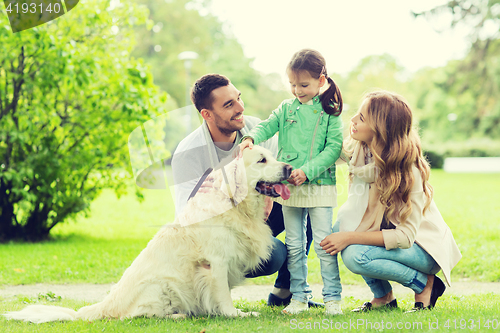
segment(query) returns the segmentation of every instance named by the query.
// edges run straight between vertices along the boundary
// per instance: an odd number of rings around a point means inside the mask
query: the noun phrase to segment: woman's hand
[[[351,245],[351,241],[350,232],[337,232],[331,234],[324,239],[320,242],[320,246],[329,254],[334,255],[338,253],[348,246]]]
[[[307,180],[307,176],[305,174],[303,170],[299,169],[294,169],[296,170],[293,170],[289,179],[288,180],[289,183],[293,185],[298,186],[305,182]]]

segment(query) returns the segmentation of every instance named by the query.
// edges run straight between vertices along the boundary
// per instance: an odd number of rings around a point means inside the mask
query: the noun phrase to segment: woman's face
[[[359,141],[365,142],[369,146],[374,137],[374,133],[366,121],[367,114],[368,100],[365,100],[357,113],[351,120],[351,129],[350,133],[352,138]]]

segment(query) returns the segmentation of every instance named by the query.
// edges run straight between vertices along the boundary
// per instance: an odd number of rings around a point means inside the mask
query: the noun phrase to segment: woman
[[[339,210],[334,233],[326,237],[320,244],[324,250],[332,255],[342,251],[342,259],[347,268],[353,272],[362,275],[374,294],[374,298],[353,311],[367,311],[376,307],[396,308],[398,304],[388,281],[395,281],[415,291],[415,305],[412,311],[432,308],[447,287],[435,274],[441,269],[448,285],[450,285],[450,271],[460,259],[461,255],[450,230],[442,218],[432,199],[433,190],[429,183],[430,168],[422,153],[419,137],[412,127],[412,112],[402,97],[385,91],[368,94],[358,112],[351,120],[351,143],[354,148],[346,154],[350,157],[350,186],[348,200]]]

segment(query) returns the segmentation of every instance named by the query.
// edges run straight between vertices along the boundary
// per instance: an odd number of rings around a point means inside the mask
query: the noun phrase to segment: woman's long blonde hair
[[[422,176],[422,184],[424,193],[428,199],[424,208],[424,212],[429,208],[434,191],[429,183],[430,169],[429,164],[423,155],[419,136],[412,124],[412,112],[406,101],[399,95],[385,91],[378,91],[366,94],[367,111],[366,121],[375,134],[371,143],[371,150],[375,163],[380,171],[375,183],[380,195],[380,200],[386,208],[385,215],[391,220],[397,219],[403,224],[412,213],[412,207],[410,195],[415,179],[411,167],[416,166]],[[396,207],[401,207],[400,211],[396,211]]]

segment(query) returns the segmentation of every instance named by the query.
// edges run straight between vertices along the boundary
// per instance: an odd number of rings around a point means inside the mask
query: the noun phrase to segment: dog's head
[[[254,146],[253,149],[246,149],[236,158],[224,166],[216,169],[205,180],[208,184],[204,190],[197,193],[193,198],[189,200],[185,210],[178,217],[178,223],[183,226],[194,224],[214,217],[230,210],[247,198],[255,198],[260,194],[275,197],[281,196],[285,200],[290,197],[290,191],[281,181],[288,179],[291,173],[292,167],[286,163],[278,162],[269,151],[258,146]],[[258,210],[252,210],[253,213],[258,214]]]
[[[277,161],[268,150],[259,146],[255,146],[251,149],[245,149],[241,155],[234,161],[225,167],[225,172],[229,186],[233,199],[237,203],[241,202],[248,194],[248,189],[254,189],[261,194],[272,197],[281,197],[286,201],[290,196],[290,191],[281,181],[289,179],[292,169],[290,165]],[[229,195],[228,186],[223,183],[221,188],[223,192]]]

